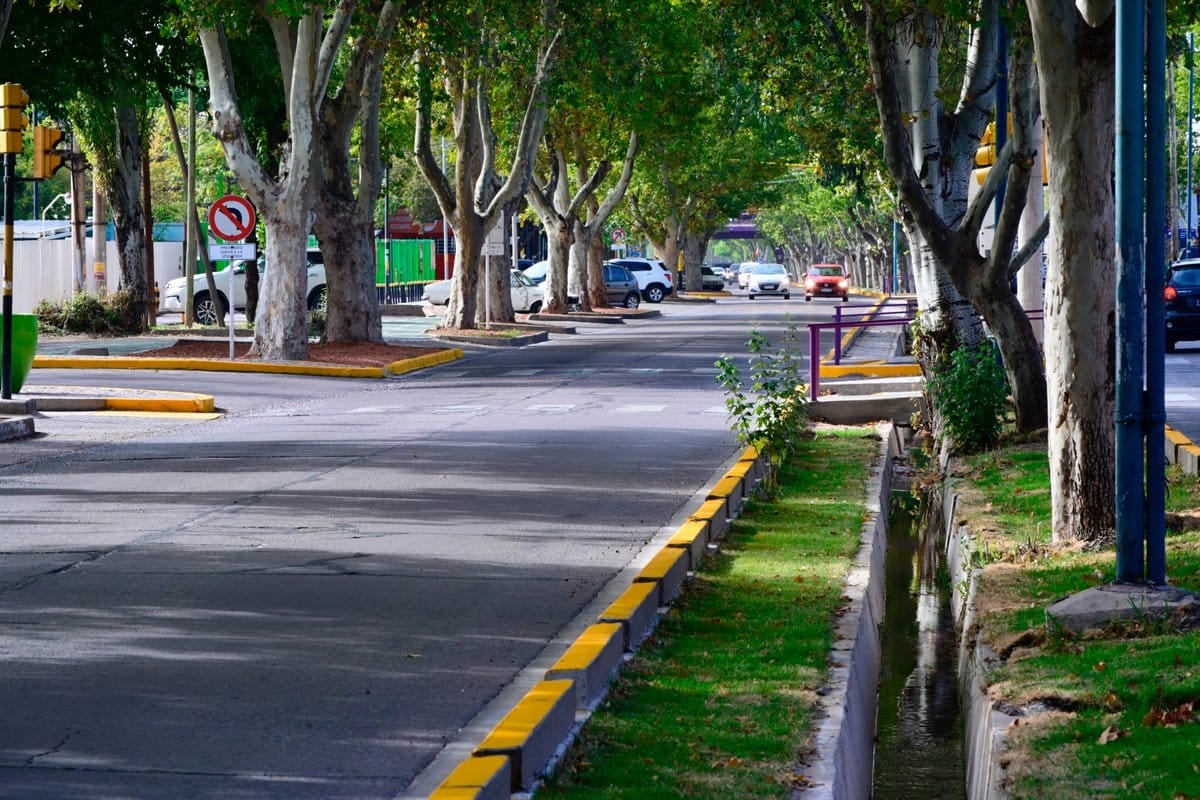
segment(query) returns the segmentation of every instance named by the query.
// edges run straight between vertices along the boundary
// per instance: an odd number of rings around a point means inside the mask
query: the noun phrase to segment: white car
[[[510,280],[512,305],[515,312],[537,313],[543,307],[544,292],[542,287],[535,284],[518,270],[511,270]],[[449,301],[452,279],[447,279],[430,284],[425,287],[422,299],[434,305],[446,305]]]
[[[227,307],[230,282],[229,270],[233,268],[233,307],[243,311],[246,305],[245,278],[246,261],[236,261],[222,269],[214,271],[213,276],[222,307]],[[307,254],[308,267],[306,306],[311,310],[323,307],[327,300],[326,278],[322,255],[319,249],[308,249]],[[193,317],[197,323],[207,325],[219,324],[216,305],[209,296],[207,281],[204,273],[193,275]],[[161,294],[160,311],[182,313],[184,309],[187,279],[180,277],[168,281]],[[265,268],[265,258],[260,256],[257,263],[260,280]]]
[[[751,301],[759,296],[782,296],[785,300],[790,298],[790,277],[783,265],[776,263],[761,263],[750,266],[747,276],[747,288]]]
[[[662,262],[656,259],[636,258],[631,257],[606,260],[605,264],[615,264],[626,268],[633,274],[646,301],[653,303],[658,303],[673,292],[674,282],[670,272]]]

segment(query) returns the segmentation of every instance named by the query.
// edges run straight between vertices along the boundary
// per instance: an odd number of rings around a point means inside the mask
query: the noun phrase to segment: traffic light
[[[20,84],[5,83],[0,85],[0,154],[17,154],[23,152],[23,131],[29,121],[23,112],[31,100]]]
[[[64,131],[44,126],[35,126],[34,132],[33,175],[35,179],[45,179],[51,177],[63,164],[63,153],[56,149],[64,136]]]
[[[995,136],[995,122],[988,124],[981,138],[979,147],[975,156],[975,165],[981,167],[989,167],[994,164],[996,159]]]

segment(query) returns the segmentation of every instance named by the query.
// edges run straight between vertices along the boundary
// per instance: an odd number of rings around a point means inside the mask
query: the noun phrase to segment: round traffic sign
[[[215,201],[209,209],[208,218],[211,233],[220,239],[231,242],[240,241],[246,238],[254,228],[256,220],[254,207],[246,198],[235,195],[226,195]]]
[[[619,242],[623,240],[625,236],[625,233],[623,229],[619,227],[614,227],[610,232],[610,237],[613,242]]]

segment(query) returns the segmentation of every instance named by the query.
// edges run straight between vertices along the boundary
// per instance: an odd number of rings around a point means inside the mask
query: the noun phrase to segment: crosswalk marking
[[[562,413],[571,411],[575,408],[575,404],[543,404],[541,405],[535,405],[527,407],[527,411],[546,413]]]
[[[661,368],[631,368],[629,371],[633,373],[650,374],[655,374],[660,373],[664,370]]]
[[[720,373],[719,369],[715,367],[705,367],[703,368],[695,368],[691,370],[691,374],[710,375],[715,375]]]
[[[728,413],[727,407],[721,406],[713,406],[704,410],[704,414],[720,415],[724,415]]]
[[[517,369],[507,370],[501,373],[501,377],[528,377],[540,374],[545,370],[538,368],[532,369]]]
[[[482,405],[461,404],[463,405],[452,405],[439,407],[431,410],[435,413],[470,413],[484,410],[488,406]]]

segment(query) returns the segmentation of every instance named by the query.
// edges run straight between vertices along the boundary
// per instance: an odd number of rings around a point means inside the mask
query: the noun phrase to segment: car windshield
[[[534,282],[529,277],[518,271],[513,271],[513,277],[517,283],[527,286],[535,286]]]
[[[820,267],[815,267],[811,270],[812,274],[820,276],[841,277],[843,274],[841,267],[835,266],[818,266]]]
[[[755,269],[756,274],[779,275],[785,273],[784,266],[777,264],[763,264],[757,266]]]
[[[1171,271],[1170,280],[1176,287],[1189,287],[1200,286],[1200,265],[1179,268],[1175,268]]]

